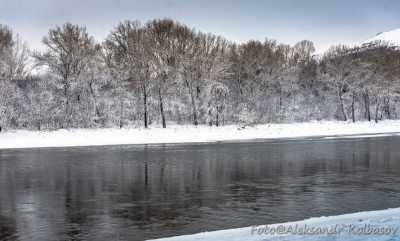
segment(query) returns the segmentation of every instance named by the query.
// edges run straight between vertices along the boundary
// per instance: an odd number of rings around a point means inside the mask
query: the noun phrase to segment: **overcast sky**
[[[400,28],[400,0],[263,0],[140,0],[0,0],[0,23],[11,26],[24,40],[28,41],[31,48],[40,48],[42,37],[47,33],[49,28],[62,24],[67,21],[86,25],[89,32],[99,40],[105,38],[111,29],[122,20],[140,20],[144,22],[150,19],[167,17],[175,19],[199,30],[222,35],[228,39],[241,42],[251,39],[259,39],[272,38],[284,43],[293,44],[300,40],[307,39],[314,41],[318,50],[323,51],[331,45],[340,43],[349,44],[356,43],[367,39],[380,32]]]

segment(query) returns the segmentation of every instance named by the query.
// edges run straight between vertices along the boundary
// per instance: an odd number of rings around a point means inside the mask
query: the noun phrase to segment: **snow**
[[[353,138],[388,135],[395,135],[400,134],[400,121],[388,121],[390,120],[377,123],[371,122],[356,122],[356,123],[333,121],[313,122],[286,124],[271,124],[248,127],[242,129],[235,125],[231,125],[219,127],[199,126],[182,126],[174,125],[165,129],[158,127],[152,127],[148,129],[140,128],[112,129],[65,129],[53,131],[35,131],[19,130],[3,132],[0,133],[0,148],[21,148],[54,147],[89,146],[109,145],[132,144],[186,143],[229,141],[236,141],[260,139],[289,138],[312,137],[320,137],[327,136],[330,138],[345,137],[349,137]]]
[[[362,212],[337,216],[313,218],[301,221],[287,223],[257,226],[235,229],[201,233],[197,234],[160,239],[156,241],[270,241],[274,240],[287,241],[293,241],[297,240],[306,241],[341,240],[352,241],[367,241],[400,240],[400,208],[378,211]],[[278,229],[285,234],[271,234],[271,232],[279,232]]]
[[[381,41],[388,42],[397,46],[400,46],[400,29],[396,29],[391,31],[381,33],[370,39],[362,43],[368,43],[377,41]]]

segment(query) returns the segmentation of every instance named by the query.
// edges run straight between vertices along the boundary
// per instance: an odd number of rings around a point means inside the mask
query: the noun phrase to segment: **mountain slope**
[[[400,29],[395,29],[395,30],[384,32],[378,34],[374,37],[368,40],[363,42],[363,44],[364,44],[377,41],[381,41],[388,42],[395,45],[400,46]]]

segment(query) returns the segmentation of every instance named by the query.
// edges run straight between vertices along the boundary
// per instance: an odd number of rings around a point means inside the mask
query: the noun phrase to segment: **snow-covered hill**
[[[399,29],[391,30],[393,31],[383,32],[378,34],[374,37],[363,42],[362,44],[364,44],[377,41],[381,41],[388,42],[395,45],[400,46],[400,27]]]

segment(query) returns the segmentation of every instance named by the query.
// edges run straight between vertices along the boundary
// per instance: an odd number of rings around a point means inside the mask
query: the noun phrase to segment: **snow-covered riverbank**
[[[148,129],[139,128],[121,129],[77,129],[50,131],[41,131],[43,132],[21,130],[2,132],[0,134],[0,148],[24,148],[47,147],[91,146],[100,145],[139,144],[174,143],[203,142],[228,141],[259,139],[287,138],[329,136],[363,135],[364,137],[370,135],[389,135],[400,131],[400,121],[382,121],[377,124],[373,122],[359,122],[355,123],[345,122],[326,122],[316,122],[285,124],[279,124],[259,125],[242,129],[237,126],[233,125],[219,127],[197,126],[169,126],[166,130],[159,127],[152,127]]]
[[[369,241],[400,240],[400,208],[378,211],[364,212],[328,217],[313,218],[302,221],[288,223],[254,227],[250,227],[228,230],[201,233],[192,235],[182,236],[160,239],[157,241],[270,241],[274,240],[285,241],[322,241],[326,240]]]

